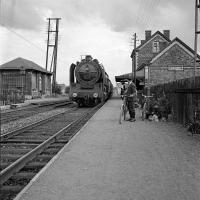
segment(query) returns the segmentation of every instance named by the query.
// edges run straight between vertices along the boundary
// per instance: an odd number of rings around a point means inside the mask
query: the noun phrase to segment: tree
[[[55,91],[54,89],[55,93],[56,94],[61,94],[62,92],[61,93],[61,88],[57,83],[55,86]]]

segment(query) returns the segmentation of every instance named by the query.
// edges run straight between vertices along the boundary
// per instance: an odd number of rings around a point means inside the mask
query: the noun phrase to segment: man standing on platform
[[[137,100],[137,92],[136,87],[132,80],[129,80],[129,84],[126,92],[127,98],[126,97],[127,105],[129,112],[130,117],[129,121],[134,122],[136,121],[135,116],[135,103]]]

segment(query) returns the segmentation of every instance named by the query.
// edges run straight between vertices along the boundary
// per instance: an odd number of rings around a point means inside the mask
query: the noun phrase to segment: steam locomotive
[[[112,94],[113,86],[110,80],[108,75],[105,71],[103,65],[99,63],[98,59],[93,59],[91,55],[86,55],[85,58],[81,59],[81,61],[74,64],[72,63],[70,67],[70,87],[69,96],[70,100],[77,102],[80,107],[83,106],[88,106],[95,105],[101,102],[103,102],[110,98]]]

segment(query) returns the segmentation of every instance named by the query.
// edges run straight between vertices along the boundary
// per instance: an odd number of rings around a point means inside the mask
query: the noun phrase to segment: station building
[[[136,58],[136,78],[137,88],[141,89],[147,86],[151,87],[151,86],[170,82],[181,79],[193,77],[194,67],[194,50],[192,49],[177,37],[171,41],[170,36],[170,30],[164,30],[162,34],[159,30],[152,35],[150,30],[145,30],[145,40],[141,40],[141,44],[133,50],[131,54],[132,62],[135,62],[134,59]],[[129,76],[132,77],[131,73],[122,75],[115,77],[116,81],[120,81],[120,78]],[[200,66],[198,63],[196,70],[196,76],[200,76]],[[200,59],[200,57],[198,54],[197,58]]]
[[[51,77],[52,73],[49,72],[37,64],[29,60],[24,59],[19,57],[15,59],[4,64],[0,65],[0,104],[4,104],[3,105],[7,104],[23,102],[25,99],[29,99],[38,98],[42,96],[46,96],[51,95]]]

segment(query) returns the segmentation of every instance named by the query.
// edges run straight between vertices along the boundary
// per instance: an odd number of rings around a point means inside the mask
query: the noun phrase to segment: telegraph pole
[[[193,72],[194,84],[195,84],[196,77],[196,73],[197,57],[197,46],[198,34],[200,34],[200,31],[198,31],[198,10],[200,7],[200,0],[195,0],[195,33],[194,48],[195,53],[194,60],[194,68]]]
[[[52,82],[52,92],[55,93],[56,79],[57,64],[57,60],[58,42],[58,36],[59,24],[59,20],[62,18],[48,18],[48,34],[47,43],[46,60],[46,71],[49,68],[49,71],[53,73]],[[48,68],[49,54],[49,49],[52,48],[53,48],[51,59],[50,69],[49,67]],[[52,23],[56,23],[57,24],[53,27]],[[53,41],[50,40],[53,39]]]
[[[132,38],[134,41],[134,51],[135,49],[134,56],[132,58],[132,81],[133,79],[136,86],[136,68],[137,64],[136,59],[136,45],[137,37],[136,33],[134,33],[134,37]]]

